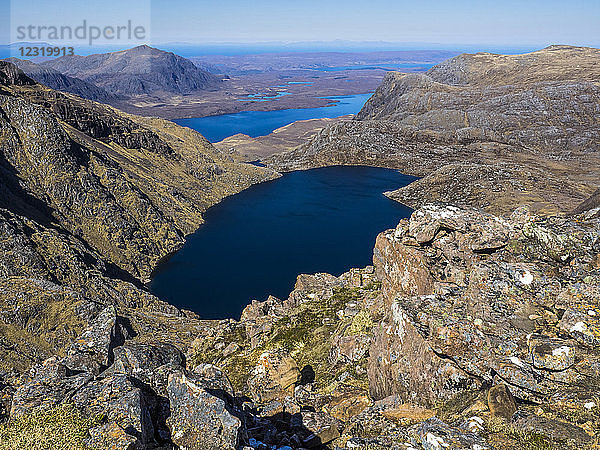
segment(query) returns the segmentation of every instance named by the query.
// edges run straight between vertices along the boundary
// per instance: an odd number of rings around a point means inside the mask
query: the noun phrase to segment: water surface
[[[323,97],[329,99],[336,100],[335,104],[326,107],[310,108],[288,109],[272,111],[247,111],[231,114],[194,118],[179,119],[175,120],[177,124],[191,128],[199,132],[211,142],[217,142],[238,133],[242,133],[252,137],[264,136],[279,128],[299,120],[305,120],[317,118],[332,118],[344,115],[358,113],[366,101],[373,94],[362,94],[341,96]]]
[[[385,191],[395,189],[410,183],[415,179],[393,170],[367,167],[329,167],[289,173],[277,180],[257,185],[226,199],[206,212],[204,225],[194,234],[189,237],[184,247],[158,268],[150,285],[152,293],[178,307],[195,311],[203,318],[239,317],[242,310],[252,299],[265,300],[269,294],[285,299],[292,289],[297,275],[301,273],[327,272],[338,275],[353,267],[363,267],[371,263],[373,246],[377,233],[395,226],[401,218],[409,216],[411,210],[381,194]]]

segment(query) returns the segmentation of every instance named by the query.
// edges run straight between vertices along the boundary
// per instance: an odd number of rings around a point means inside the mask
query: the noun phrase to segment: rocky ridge
[[[87,82],[78,78],[65,75],[56,70],[49,67],[45,67],[28,60],[23,60],[15,57],[5,59],[18,67],[28,76],[39,83],[43,84],[55,90],[71,93],[83,98],[104,103],[109,103],[118,99],[96,85]]]
[[[271,171],[235,162],[214,148],[199,134],[166,121],[129,115],[110,107],[52,90],[31,80],[13,64],[0,61],[0,246],[2,250],[0,260],[0,378],[6,382],[49,356],[63,353],[67,346],[105,306],[111,305],[128,317],[138,341],[159,339],[184,348],[205,325],[194,314],[182,312],[149,294],[142,285],[160,260],[180,247],[186,236],[202,224],[202,212],[226,196],[238,192],[251,185],[278,176]]]
[[[510,56],[486,54],[460,55],[434,67],[424,74],[408,74],[390,73],[354,120],[328,126],[309,142],[291,151],[267,158],[264,162],[280,171],[335,165],[361,164],[394,168],[424,178],[410,187],[389,193],[390,197],[416,208],[433,199],[464,205],[473,205],[498,213],[509,213],[518,205],[528,205],[537,211],[547,213],[570,212],[597,189],[600,98],[598,64],[600,53],[598,49],[561,46],[553,46],[530,54]],[[465,179],[477,180],[464,189]]]

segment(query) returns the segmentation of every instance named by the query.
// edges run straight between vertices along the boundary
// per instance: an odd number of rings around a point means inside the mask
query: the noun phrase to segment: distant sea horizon
[[[295,42],[291,43],[279,42],[260,42],[254,43],[234,42],[194,43],[182,42],[148,43],[150,46],[186,57],[215,55],[225,56],[238,56],[254,54],[283,53],[327,53],[331,52],[350,53],[361,53],[399,51],[448,51],[473,53],[478,52],[489,52],[503,54],[513,54],[526,53],[546,47],[548,45],[503,45],[483,44],[479,45],[471,44],[412,43],[374,42],[333,41],[329,42]],[[80,47],[74,45],[76,54],[83,55],[98,53],[105,53],[126,50],[132,46],[86,46]],[[51,43],[43,42],[16,42],[0,45],[0,58],[7,58],[15,55],[15,50],[21,46],[51,46]]]

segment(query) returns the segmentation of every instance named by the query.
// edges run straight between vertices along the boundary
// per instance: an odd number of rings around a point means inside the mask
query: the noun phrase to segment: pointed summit
[[[52,68],[66,75],[76,77],[92,83],[113,95],[121,96],[142,95],[149,95],[162,92],[180,95],[215,87],[220,83],[219,79],[213,75],[199,68],[186,58],[146,45],[141,45],[133,48],[112,53],[98,54],[86,56],[66,56],[42,63],[43,66]]]

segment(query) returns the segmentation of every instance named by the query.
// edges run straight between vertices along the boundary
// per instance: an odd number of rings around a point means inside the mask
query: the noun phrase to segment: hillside
[[[159,50],[148,46],[143,45],[130,49],[111,53],[82,56],[77,55],[60,57],[41,63],[43,67],[51,68],[65,75],[79,78],[95,85],[114,95],[130,96],[135,95],[148,95],[158,93],[181,94],[188,94],[196,91],[218,87],[220,81],[217,77],[200,69],[188,60],[172,53]]]
[[[393,198],[416,208],[429,199],[481,207],[493,212],[508,213],[523,203],[544,212],[569,212],[597,189],[600,137],[599,115],[600,109],[600,50],[562,46],[554,46],[530,54],[513,56],[482,54],[458,56],[434,67],[425,74],[390,73],[354,120],[326,127],[314,139],[292,151],[268,158],[265,162],[281,171],[337,164],[364,164],[396,168],[408,174],[425,178],[389,195]]]
[[[146,308],[144,315],[151,316],[153,309],[181,316],[180,312],[139,288],[160,260],[180,247],[186,236],[202,224],[202,212],[223,198],[256,183],[276,176],[273,172],[248,165],[237,164],[213,147],[199,134],[166,121],[127,115],[111,107],[52,90],[31,80],[12,64],[0,61],[0,217],[1,240],[0,276],[3,286],[0,302],[2,311],[13,311],[12,295],[18,292],[23,322],[6,321],[0,338],[3,368],[25,367],[57,351],[72,337],[71,332],[84,326],[101,304],[116,304],[126,308]],[[56,304],[53,314],[41,305]],[[29,326],[37,320],[42,321],[41,328]],[[56,320],[65,322],[56,330]]]
[[[109,103],[117,100],[117,98],[108,93],[103,89],[93,84],[77,78],[65,75],[54,69],[40,65],[28,60],[24,60],[16,58],[9,58],[5,59],[18,67],[28,76],[34,80],[55,90],[71,93],[83,98],[104,103]]]

